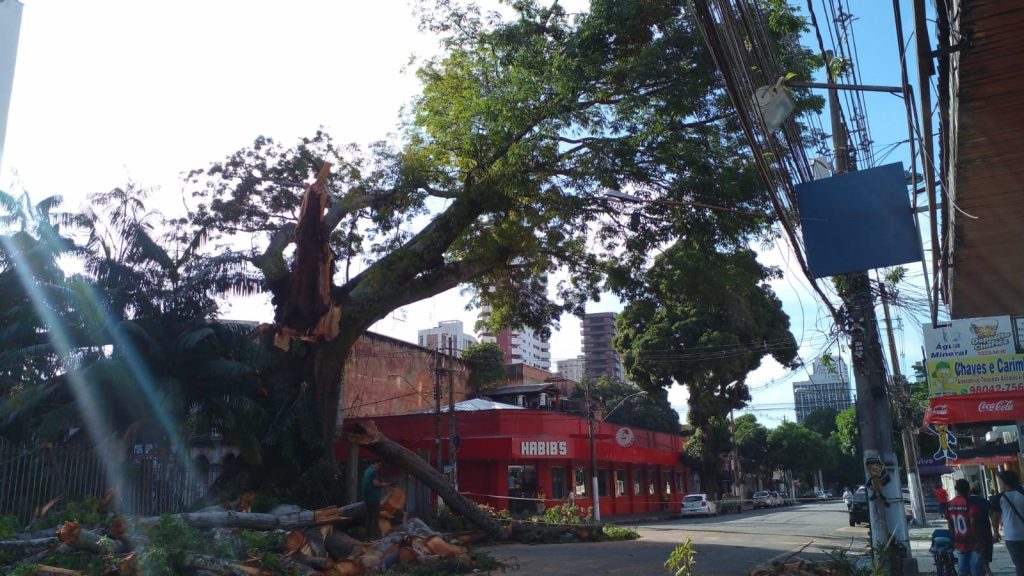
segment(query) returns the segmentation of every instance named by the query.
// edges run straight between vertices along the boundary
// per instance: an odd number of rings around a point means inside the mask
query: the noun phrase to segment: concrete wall
[[[339,415],[345,418],[404,414],[433,409],[435,380],[434,375],[435,360],[432,351],[414,344],[369,332],[358,340],[346,365],[346,382]],[[440,355],[441,367],[454,383],[455,402],[466,400],[470,391],[467,383],[470,371],[467,364],[457,358]],[[442,404],[448,404],[449,379],[443,376],[441,380]]]

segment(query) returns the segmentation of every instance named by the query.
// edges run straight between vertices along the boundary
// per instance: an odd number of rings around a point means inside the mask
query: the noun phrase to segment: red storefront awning
[[[931,398],[929,408],[925,414],[925,423],[938,424],[960,424],[1005,421],[1024,420],[1024,392],[1016,391],[981,394],[948,395]]]

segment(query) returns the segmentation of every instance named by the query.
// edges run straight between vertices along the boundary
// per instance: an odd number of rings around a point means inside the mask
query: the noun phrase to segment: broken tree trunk
[[[354,424],[346,428],[344,436],[348,441],[353,442],[373,452],[390,463],[396,465],[417,478],[437,493],[449,506],[496,540],[504,540],[507,536],[507,532],[496,518],[482,509],[474,502],[458,493],[448,480],[428,463],[411,451],[383,435],[371,420],[360,424]]]
[[[279,515],[267,513],[249,513],[229,511],[186,513],[176,515],[190,525],[197,528],[213,528],[222,527],[260,530],[264,531],[278,529],[289,530],[358,519],[365,515],[365,505],[361,502],[338,507],[333,507],[317,510],[302,510]],[[141,525],[158,523],[161,517],[147,517],[138,520]]]
[[[64,523],[56,533],[59,540],[77,550],[84,550],[96,554],[123,554],[131,551],[132,547],[130,543],[124,540],[118,540],[102,536],[94,532],[82,529],[78,523],[69,521]]]

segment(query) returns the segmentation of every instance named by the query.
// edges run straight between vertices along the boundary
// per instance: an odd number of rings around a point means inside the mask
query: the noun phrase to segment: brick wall
[[[432,351],[417,345],[374,333],[367,333],[356,342],[346,366],[344,394],[339,409],[339,423],[344,418],[405,414],[434,408],[434,357]],[[469,370],[468,365],[460,359],[441,355],[441,367],[446,369],[454,381],[455,403],[467,399]],[[442,376],[442,404],[448,404],[448,380]]]

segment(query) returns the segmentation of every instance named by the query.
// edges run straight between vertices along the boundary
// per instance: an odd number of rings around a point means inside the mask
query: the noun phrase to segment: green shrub
[[[605,525],[602,530],[602,540],[609,540],[613,541],[622,540],[634,540],[640,537],[637,531],[631,528],[612,525]]]
[[[664,565],[673,576],[692,576],[695,563],[695,556],[697,552],[693,546],[689,537],[682,544],[674,548]]]
[[[563,524],[570,525],[593,524],[592,508],[582,508],[578,507],[572,502],[567,502],[561,505],[558,505],[547,508],[542,515],[532,517],[533,521],[551,524]]]

